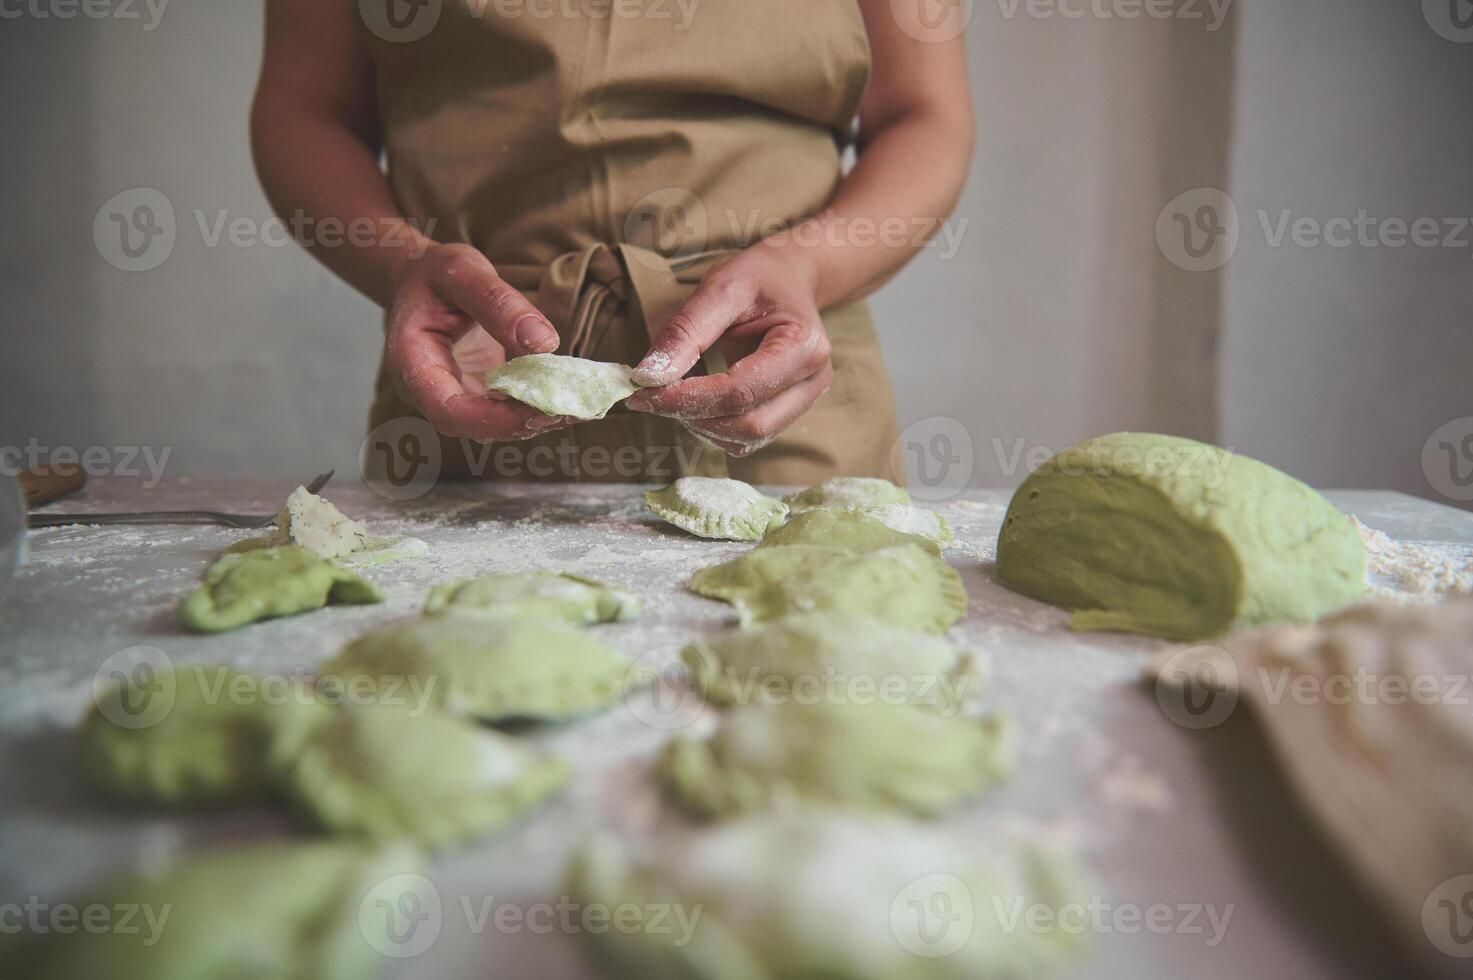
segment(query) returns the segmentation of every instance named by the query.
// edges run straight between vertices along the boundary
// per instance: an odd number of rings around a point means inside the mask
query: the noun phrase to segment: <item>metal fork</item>
[[[81,525],[145,524],[216,524],[238,529],[257,529],[266,527],[275,522],[276,514],[258,515],[241,515],[210,511],[163,511],[147,512],[92,514],[28,514],[28,527],[39,528]],[[317,477],[305,487],[311,493],[318,493],[329,481],[336,471],[330,471]]]

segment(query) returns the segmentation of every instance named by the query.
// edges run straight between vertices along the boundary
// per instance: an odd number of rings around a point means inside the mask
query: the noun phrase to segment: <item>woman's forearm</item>
[[[350,3],[268,0],[264,64],[251,116],[252,147],[258,174],[273,207],[308,251],[351,285],[387,308],[406,264],[428,248],[434,229],[413,227],[401,214],[379,163],[379,138],[373,66],[357,34]]]
[[[894,120],[868,142],[827,210],[792,229],[764,241],[759,247],[778,249],[786,261],[794,262],[812,282],[820,309],[863,298],[889,280],[934,238],[956,205],[971,159],[972,131],[968,120],[959,132],[956,118],[920,112]]]
[[[757,246],[775,250],[811,281],[820,309],[866,296],[898,272],[940,229],[956,205],[970,165],[974,130],[963,38],[923,39],[903,28],[890,0],[858,0],[872,52],[873,72],[860,107],[860,150],[857,162],[825,212]]]

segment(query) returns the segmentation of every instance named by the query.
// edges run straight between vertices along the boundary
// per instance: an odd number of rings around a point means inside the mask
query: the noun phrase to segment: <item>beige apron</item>
[[[431,0],[415,8],[400,0],[372,0],[395,6],[407,31],[385,30],[382,17],[364,18],[364,34],[375,61],[390,180],[401,209],[440,241],[471,243],[547,315],[562,337],[560,352],[609,362],[638,363],[654,335],[720,259],[823,208],[841,180],[841,135],[848,131],[869,74],[869,46],[856,0]],[[606,419],[488,451],[466,441],[442,439],[442,477],[652,483],[683,475],[730,475],[753,482],[806,485],[838,474],[902,478],[891,387],[865,303],[824,311],[835,371],[834,387],[772,445],[745,459],[728,458],[671,421],[618,408]],[[412,414],[380,369],[371,421],[375,427]],[[429,29],[403,20],[406,11],[434,18]],[[715,352],[704,370],[724,370]]]

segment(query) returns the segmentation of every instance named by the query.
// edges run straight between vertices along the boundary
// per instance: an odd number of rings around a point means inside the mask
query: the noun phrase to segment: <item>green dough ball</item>
[[[292,615],[322,608],[331,601],[352,604],[382,603],[385,595],[371,583],[297,545],[293,545],[225,555],[207,570],[202,584],[180,607],[180,622],[199,632],[221,632],[236,629],[261,620]]]
[[[902,629],[862,614],[825,611],[790,614],[765,625],[721,633],[686,647],[681,656],[695,684],[711,701],[722,704],[751,704],[832,683],[871,683],[878,690],[903,692],[900,696],[916,705],[944,712],[955,710],[967,701],[972,686],[983,679],[979,663],[939,637]]]
[[[957,571],[917,545],[904,545],[860,555],[841,549],[807,545],[787,545],[754,549],[736,560],[698,571],[688,585],[697,594],[735,604],[745,622],[767,622],[792,612],[826,610],[868,615],[907,629],[941,634],[966,613],[967,598]]]
[[[375,900],[370,891],[392,901],[395,882],[416,881],[423,860],[410,849],[379,851],[348,843],[270,844],[234,848],[186,861],[161,873],[118,878],[73,907],[83,910],[99,906],[110,910],[115,928],[98,931],[84,929],[23,937],[16,962],[7,962],[3,975],[39,980],[106,978],[113,980],[357,980],[378,975],[391,961],[380,950],[394,951],[395,937],[384,914],[360,914],[362,904]]]
[[[913,501],[907,491],[884,479],[859,477],[836,477],[816,486],[787,496],[784,500],[794,512],[815,508],[862,509],[894,504],[910,505]]]
[[[603,419],[612,407],[627,398],[640,388],[631,378],[631,367],[554,354],[535,354],[516,358],[487,373],[486,390],[503,393],[550,416],[564,416],[582,420]]]
[[[901,704],[858,698],[851,700],[788,701],[778,704],[740,707],[725,716],[717,732],[705,741],[680,737],[668,744],[656,767],[672,797],[694,814],[709,818],[805,802],[928,817],[940,816],[1011,772],[1015,750],[1010,726],[1005,720],[942,716]]]
[[[609,975],[649,978],[741,978],[749,980],[1034,980],[1072,958],[1087,942],[1082,931],[1057,917],[1062,908],[1086,902],[1091,891],[1071,858],[1031,847],[982,858],[941,830],[924,825],[865,816],[817,812],[757,816],[727,822],[695,834],[663,838],[646,854],[633,854],[611,840],[597,839],[576,855],[568,876],[566,893],[580,906],[668,908],[664,930],[605,930],[585,938]],[[998,911],[1051,908],[1055,916],[1017,923]]]
[[[319,671],[319,685],[325,692],[337,689],[359,696],[394,696],[407,704],[428,701],[453,713],[490,721],[513,719],[565,720],[605,708],[623,696],[630,661],[587,632],[553,619],[481,619],[459,616],[441,616],[372,631],[354,640]]]
[[[844,549],[858,553],[866,553],[905,544],[917,545],[935,554],[940,554],[940,546],[929,538],[892,529],[881,521],[860,511],[847,511],[828,509],[813,509],[798,514],[785,524],[768,532],[762,542],[762,547],[789,545],[818,545]]]
[[[730,479],[698,477],[684,477],[662,490],[646,492],[645,497],[650,510],[671,524],[698,537],[721,540],[758,541],[771,529],[780,525],[788,513],[788,507],[781,501],[768,497],[746,483]]]
[[[1036,470],[1015,493],[998,542],[997,570],[1002,581],[1015,591],[1074,611],[1072,625],[1075,629],[1125,631],[1183,640],[1207,639],[1244,626],[1281,621],[1308,622],[1360,600],[1365,592],[1365,548],[1352,523],[1312,488],[1265,464],[1184,438],[1126,433],[1102,437],[1071,448]]]
[[[203,805],[260,800],[272,794],[273,782],[267,760],[271,750],[286,751],[301,742],[328,709],[311,698],[311,691],[284,685],[265,690],[260,679],[225,668],[201,666],[130,677],[103,691],[82,722],[78,738],[81,770],[92,785],[113,797],[134,802],[167,805]]]
[[[569,777],[563,761],[536,753],[513,738],[433,710],[426,712],[384,704],[362,704],[336,712],[327,723],[316,728],[293,758],[277,760],[286,781],[290,799],[299,812],[325,830],[363,835],[380,840],[411,838],[435,848],[448,847],[491,832],[559,790]]]
[[[642,606],[636,596],[591,580],[570,575],[544,572],[495,574],[436,587],[430,593],[424,607],[426,616],[450,612],[486,617],[542,617],[558,619],[578,625],[631,620],[639,615]]]

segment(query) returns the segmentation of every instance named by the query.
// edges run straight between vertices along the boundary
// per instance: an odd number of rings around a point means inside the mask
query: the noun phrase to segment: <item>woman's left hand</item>
[[[673,418],[731,455],[743,458],[766,446],[808,410],[833,384],[832,350],[817,308],[812,273],[771,247],[759,244],[712,269],[693,296],[658,334],[648,354],[635,369],[635,382],[652,387],[636,393],[627,403],[631,409]],[[730,366],[725,374],[681,380],[707,349],[719,342]]]

